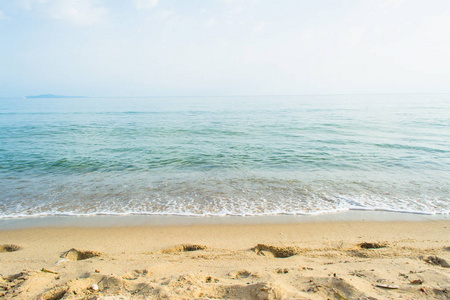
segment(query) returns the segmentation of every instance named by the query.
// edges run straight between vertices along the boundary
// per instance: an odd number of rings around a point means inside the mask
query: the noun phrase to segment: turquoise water
[[[341,95],[337,96],[296,96],[173,98],[91,98],[69,99],[0,99],[0,218],[54,215],[140,214],[185,215],[238,215],[305,214],[355,209],[403,211],[425,213],[450,213],[450,95]]]

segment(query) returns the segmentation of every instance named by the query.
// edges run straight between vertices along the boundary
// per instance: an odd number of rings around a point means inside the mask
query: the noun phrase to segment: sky
[[[442,0],[190,0],[0,0],[0,97],[18,97],[51,93],[65,95],[132,97],[147,96],[209,96],[390,93],[450,93],[450,1]]]

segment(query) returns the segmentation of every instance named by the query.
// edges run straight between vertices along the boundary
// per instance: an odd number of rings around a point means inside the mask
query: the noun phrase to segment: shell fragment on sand
[[[47,273],[56,274],[60,274],[54,271],[49,270],[44,268],[42,268],[41,271]]]
[[[410,281],[410,284],[416,285],[420,285],[423,284],[424,281],[421,279],[417,279]]]
[[[377,284],[376,287],[387,289],[399,289],[399,286],[395,285],[381,284]]]

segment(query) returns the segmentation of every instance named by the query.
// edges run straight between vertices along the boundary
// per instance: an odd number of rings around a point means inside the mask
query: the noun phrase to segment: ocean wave
[[[109,211],[90,213],[59,212],[58,213],[54,212],[31,214],[9,214],[11,215],[0,214],[0,219],[20,219],[46,217],[73,217],[108,216],[174,216],[197,217],[224,217],[228,216],[241,217],[282,216],[282,215],[299,216],[303,215],[307,216],[327,214],[335,214],[349,211],[386,212],[411,214],[422,215],[450,215],[450,211],[440,212],[428,212],[409,210],[400,210],[381,208],[364,208],[356,207],[353,208],[330,210],[311,212],[283,212],[261,213],[234,213],[230,212],[193,214],[194,213],[176,213],[154,212],[137,212],[133,211],[123,212],[113,212]]]

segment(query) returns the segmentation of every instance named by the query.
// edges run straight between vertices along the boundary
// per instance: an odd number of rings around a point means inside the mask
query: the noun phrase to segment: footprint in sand
[[[56,300],[63,299],[63,297],[67,294],[68,290],[66,287],[58,287],[46,292],[39,297],[38,300]]]
[[[205,276],[204,282],[207,283],[218,283],[219,281],[220,280],[211,276],[207,276],[206,278]]]
[[[163,249],[161,252],[166,254],[171,253],[184,252],[188,252],[202,250],[206,249],[207,247],[203,245],[191,244],[181,244],[169,248]]]
[[[244,270],[238,270],[240,271],[233,272],[229,274],[231,278],[236,279],[247,278],[251,276],[258,277],[258,275],[254,274],[253,275],[250,271]]]
[[[388,245],[385,241],[384,243],[372,242],[364,242],[359,244],[358,243],[358,247],[364,249],[375,249],[384,248],[388,246]]]
[[[225,286],[221,289],[225,292],[221,295],[217,295],[217,298],[240,299],[300,299],[294,295],[290,295],[290,292],[274,283],[268,282],[260,282],[255,284],[243,285],[237,285]]]
[[[276,268],[276,273],[281,274],[285,274],[289,273],[289,270],[286,268],[278,268],[277,270]]]
[[[429,256],[424,259],[425,263],[426,262],[433,265],[437,265],[446,268],[450,268],[450,264],[445,260],[436,256]]]
[[[14,252],[19,250],[22,249],[21,247],[16,245],[10,244],[2,244],[4,245],[0,245],[0,253],[3,252]]]
[[[380,249],[388,247],[388,243],[384,242],[364,242],[358,244],[351,248],[345,250],[349,255],[362,258],[367,258],[377,256],[381,255],[380,254],[377,249]]]
[[[299,248],[290,246],[275,246],[263,244],[258,244],[257,246],[251,249],[251,250],[255,251],[257,255],[265,255],[270,254],[277,258],[285,258],[293,256],[299,253]]]
[[[73,248],[63,253],[60,257],[65,259],[75,261],[88,259],[93,257],[97,257],[101,255],[101,252],[91,251],[78,250]]]
[[[140,269],[142,270],[135,270],[131,272],[125,273],[127,274],[122,275],[122,278],[126,280],[135,280],[141,277],[145,277],[149,275],[149,271],[145,269]]]

